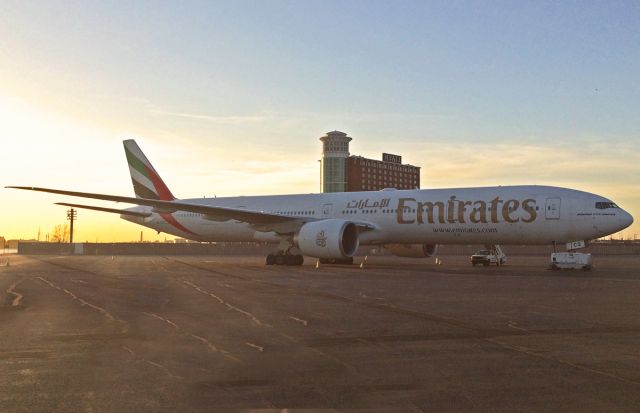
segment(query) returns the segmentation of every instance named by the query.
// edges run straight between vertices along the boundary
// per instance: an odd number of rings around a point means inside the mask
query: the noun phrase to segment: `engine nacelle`
[[[384,247],[386,249],[394,255],[400,257],[421,258],[430,257],[436,255],[438,250],[438,245],[432,244],[385,244]]]
[[[359,243],[357,226],[352,222],[340,219],[328,219],[319,221],[310,222],[303,225],[294,239],[294,242],[300,250],[303,255],[319,258],[339,259],[352,257],[356,253]]]

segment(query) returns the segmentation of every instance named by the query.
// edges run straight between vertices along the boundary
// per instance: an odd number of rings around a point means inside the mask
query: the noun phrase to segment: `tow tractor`
[[[492,245],[490,246],[486,246],[485,245],[486,249],[478,251],[472,255],[470,259],[472,266],[480,265],[487,266],[494,264],[497,266],[505,265],[508,259],[499,245]]]

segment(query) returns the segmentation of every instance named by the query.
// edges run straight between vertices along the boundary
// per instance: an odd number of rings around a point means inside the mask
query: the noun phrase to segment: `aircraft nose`
[[[634,221],[633,216],[627,212],[623,210],[621,216],[620,221],[621,219],[621,225],[622,229],[629,227]]]

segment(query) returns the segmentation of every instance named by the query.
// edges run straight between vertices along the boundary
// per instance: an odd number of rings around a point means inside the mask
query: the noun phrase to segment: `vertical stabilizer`
[[[128,163],[133,186],[136,197],[141,198],[163,200],[169,201],[176,199],[173,195],[149,161],[133,139],[123,141],[126,156]]]

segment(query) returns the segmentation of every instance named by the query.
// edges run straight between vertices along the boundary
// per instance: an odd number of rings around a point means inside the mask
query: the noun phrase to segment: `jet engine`
[[[325,220],[308,222],[301,227],[298,233],[294,238],[294,242],[302,254],[318,258],[337,259],[349,258],[355,254],[359,244],[358,233],[356,225],[352,222],[340,219],[327,219]]]
[[[438,245],[434,244],[385,244],[384,247],[386,249],[394,255],[401,257],[420,258],[431,257],[437,254],[438,249]]]

